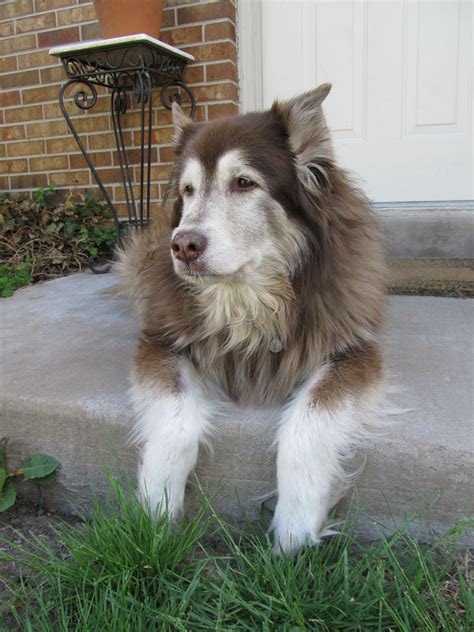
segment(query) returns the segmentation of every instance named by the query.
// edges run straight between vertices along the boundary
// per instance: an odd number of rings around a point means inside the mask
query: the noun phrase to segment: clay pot
[[[97,16],[102,37],[106,39],[110,38],[143,33],[158,39],[162,23],[163,5],[165,0],[93,0]]]

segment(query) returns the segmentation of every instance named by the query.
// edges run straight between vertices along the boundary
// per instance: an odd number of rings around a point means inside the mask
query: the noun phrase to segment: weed
[[[72,630],[92,632],[105,630],[164,631],[308,631],[422,630],[427,631],[473,629],[472,602],[465,570],[455,547],[456,539],[467,526],[462,526],[433,545],[422,546],[401,530],[390,538],[363,545],[357,541],[353,520],[347,524],[345,532],[326,540],[318,547],[305,549],[293,558],[275,556],[265,532],[256,526],[243,530],[224,522],[204,500],[195,517],[183,520],[179,525],[170,524],[166,517],[154,518],[138,502],[133,493],[112,480],[114,511],[104,502],[97,502],[93,516],[81,525],[65,525],[56,532],[62,548],[59,555],[40,539],[16,545],[23,559],[23,577],[20,585],[11,585],[13,612],[20,629],[40,631]]]
[[[14,483],[14,479],[30,480],[34,480],[38,482],[49,482],[55,480],[57,469],[59,465],[58,461],[52,457],[41,454],[30,455],[23,463],[20,467],[10,472],[7,467],[7,461],[6,450],[7,440],[5,437],[0,440],[0,513],[5,511],[14,505],[16,498],[16,490]]]
[[[79,196],[70,193],[63,202],[57,202],[57,189],[53,184],[36,191],[32,199],[18,199],[4,194],[0,199],[0,296],[7,297],[12,295],[16,289],[29,283],[65,275],[82,269],[88,265],[91,259],[100,263],[111,258],[116,238],[116,231],[111,214],[103,202],[98,202],[91,191]]]

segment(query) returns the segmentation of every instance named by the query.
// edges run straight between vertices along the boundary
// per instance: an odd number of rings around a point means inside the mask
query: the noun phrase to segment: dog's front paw
[[[282,510],[277,506],[271,529],[272,529],[274,537],[273,551],[279,556],[283,553],[287,555],[292,555],[305,546],[312,546],[317,545],[320,541],[319,530],[320,532],[322,520],[318,519],[301,511],[295,511],[291,512]]]
[[[153,516],[157,517],[167,514],[171,520],[178,519],[182,512],[183,508],[183,500],[179,500],[178,496],[169,486],[154,484],[150,484],[142,478],[139,482],[138,494],[141,502],[149,511]]]

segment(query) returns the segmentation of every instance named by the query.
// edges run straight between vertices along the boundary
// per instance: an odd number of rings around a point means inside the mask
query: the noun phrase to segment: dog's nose
[[[194,261],[200,257],[206,249],[208,241],[205,236],[198,232],[191,231],[189,232],[185,232],[177,233],[171,241],[171,248],[176,258],[187,263]]]

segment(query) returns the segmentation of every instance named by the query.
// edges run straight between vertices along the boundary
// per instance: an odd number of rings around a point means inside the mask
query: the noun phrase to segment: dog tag
[[[281,341],[279,337],[275,337],[275,339],[274,337],[270,343],[269,348],[269,350],[273,353],[279,353],[283,348],[282,342]]]

